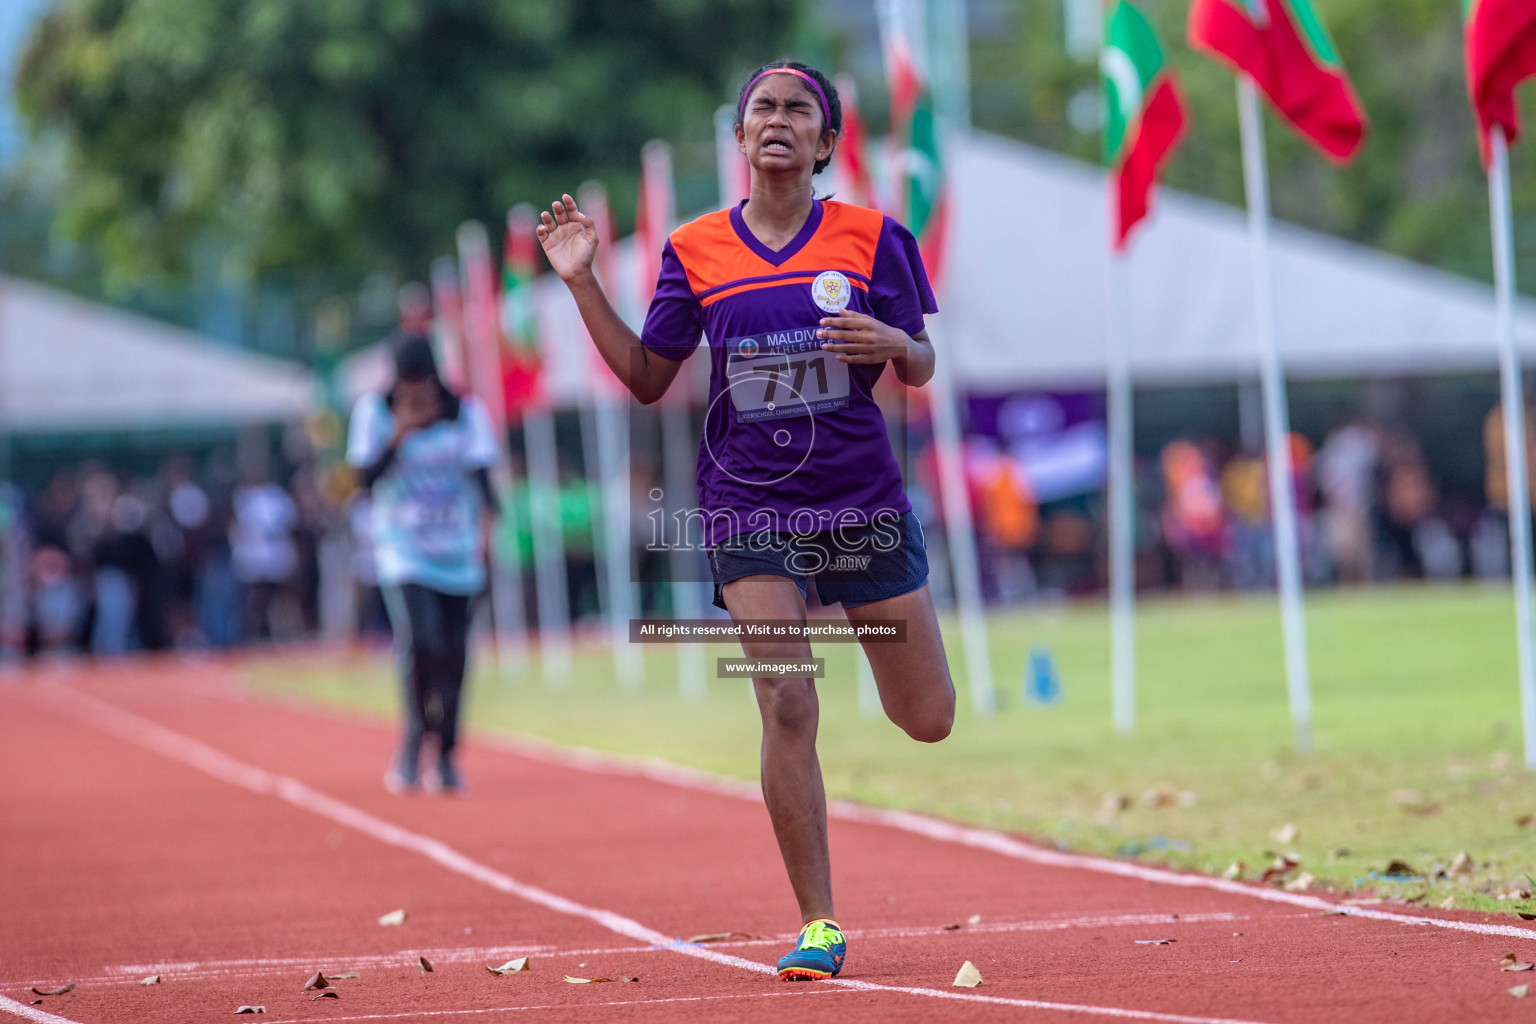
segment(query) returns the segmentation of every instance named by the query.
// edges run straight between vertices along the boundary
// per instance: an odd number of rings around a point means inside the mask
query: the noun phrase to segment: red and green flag
[[[514,414],[535,404],[542,398],[541,366],[535,298],[535,281],[537,274],[536,237],[537,215],[532,204],[523,203],[515,206],[508,213],[503,258],[503,269],[500,308],[501,332],[507,346],[501,363],[505,408]]]
[[[935,286],[941,277],[948,212],[938,121],[933,88],[923,68],[919,48],[924,38],[919,6],[894,0],[879,5],[891,106],[891,135],[895,150],[894,192],[898,216],[918,240],[927,271]]]
[[[1365,112],[1311,0],[1193,0],[1187,29],[1191,46],[1221,60],[1240,73],[1247,74],[1295,129],[1335,162],[1351,161],[1364,139],[1367,123]]]
[[[1536,74],[1536,4],[1529,0],[1462,0],[1466,22],[1465,48],[1470,96],[1478,121],[1483,154],[1486,162],[1491,151],[1490,136],[1495,125],[1502,129],[1508,142],[1513,142],[1519,134],[1519,114],[1514,91],[1523,80]]]
[[[1104,155],[1112,174],[1116,196],[1114,238],[1116,248],[1123,251],[1132,228],[1148,213],[1151,192],[1161,168],[1182,139],[1188,120],[1185,104],[1157,34],[1141,8],[1130,0],[1111,0],[1106,9],[1106,23],[1101,63],[1106,105],[1104,124]]]

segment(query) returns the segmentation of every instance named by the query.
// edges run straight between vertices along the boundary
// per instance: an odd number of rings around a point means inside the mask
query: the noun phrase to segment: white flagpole
[[[963,470],[963,441],[954,392],[948,370],[949,354],[943,342],[944,332],[938,320],[930,319],[927,326],[936,355],[934,376],[928,384],[933,393],[930,401],[950,564],[953,573],[972,710],[978,718],[989,718],[995,710],[994,686],[974,530],[974,521]]]
[[[1108,317],[1108,414],[1110,441],[1109,461],[1110,586],[1112,717],[1117,732],[1130,735],[1135,726],[1135,526],[1132,380],[1129,363],[1132,326],[1128,253],[1115,251],[1110,258]]]
[[[530,512],[543,674],[546,685],[558,688],[569,683],[572,673],[572,659],[564,548],[559,512],[558,462],[553,411],[543,405],[526,410],[522,416],[530,493]]]
[[[1237,79],[1244,172],[1251,245],[1256,325],[1259,337],[1270,500],[1279,586],[1285,663],[1290,708],[1297,750],[1308,753],[1312,747],[1311,692],[1290,448],[1286,389],[1277,345],[1269,237],[1270,213],[1262,114],[1256,89],[1248,75],[1239,75]]]
[[[1515,281],[1507,139],[1501,126],[1492,128],[1489,181],[1503,421],[1504,430],[1512,572],[1515,595],[1517,650],[1525,763],[1528,768],[1536,768],[1536,660],[1533,656],[1533,620],[1530,505],[1528,488],[1524,393],[1520,360],[1515,341],[1514,305]]]
[[[607,577],[609,628],[618,685],[624,692],[637,692],[643,684],[644,661],[629,648],[629,621],[636,616],[635,586],[631,574],[628,513],[630,504],[630,445],[624,408],[614,396],[601,394],[596,397],[595,410],[597,426],[603,543],[606,553],[604,567]]]

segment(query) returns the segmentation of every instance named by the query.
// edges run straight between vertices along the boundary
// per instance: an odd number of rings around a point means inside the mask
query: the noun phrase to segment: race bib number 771
[[[850,390],[848,364],[838,361],[835,355],[821,350],[813,327],[797,330],[727,340],[727,384],[739,422],[809,416],[846,407]]]

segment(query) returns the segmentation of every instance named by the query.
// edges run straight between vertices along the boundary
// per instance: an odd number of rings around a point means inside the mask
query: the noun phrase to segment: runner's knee
[[[952,731],[955,712],[955,696],[952,684],[947,679],[942,687],[936,686],[931,689],[932,696],[905,709],[900,716],[892,716],[895,723],[912,739],[926,743],[936,743],[946,738]]]
[[[814,733],[818,719],[818,705],[812,683],[809,679],[766,678],[754,680],[754,684],[765,730],[771,730],[780,733],[801,733],[807,731]]]

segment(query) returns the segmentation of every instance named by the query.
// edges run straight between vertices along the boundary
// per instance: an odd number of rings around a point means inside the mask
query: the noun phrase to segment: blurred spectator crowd
[[[1497,408],[1488,414],[1483,431],[1484,494],[1480,502],[1443,493],[1414,437],[1357,420],[1335,427],[1317,447],[1297,433],[1289,438],[1303,570],[1309,587],[1408,580],[1503,579],[1510,571],[1502,419]],[[1195,590],[1273,588],[1275,573],[1267,462],[1263,454],[1198,438],[1177,438],[1137,465],[1137,578],[1140,589]],[[1033,504],[1026,476],[1015,462],[982,448],[968,458],[967,475],[977,522],[984,583],[989,600],[1007,603],[1043,593],[1081,594],[1103,589],[1107,576],[1102,493],[1083,500]],[[1536,440],[1528,423],[1528,444]]]
[[[31,492],[0,483],[0,657],[193,649],[311,638],[386,638],[390,629],[373,572],[367,496],[303,462],[279,484],[266,469],[220,470],[217,458],[200,475],[189,458],[169,457],[150,476],[127,477],[95,461],[60,470]],[[1358,420],[1338,425],[1317,446],[1293,434],[1291,448],[1304,571],[1309,587],[1416,579],[1505,578],[1509,570],[1502,420],[1495,408],[1483,425],[1484,493],[1478,502],[1444,495],[1413,436]],[[1275,574],[1266,461],[1261,454],[1193,437],[1175,439],[1138,464],[1137,578],[1140,589],[1197,591],[1272,588]],[[985,443],[968,445],[966,466],[987,599],[995,605],[1100,592],[1107,580],[1102,492],[1042,504],[1032,500],[1026,468]],[[579,626],[601,618],[604,586],[594,553],[601,550],[602,488],[582,472],[580,457],[559,459],[558,519],[564,548],[570,621]],[[643,497],[662,482],[659,466],[636,455],[630,493],[631,549],[643,614],[671,614],[668,576],[676,563],[644,545],[652,529]],[[932,445],[916,438],[908,493],[926,523],[935,591],[948,596],[947,554]],[[527,487],[514,487],[511,517],[497,531],[498,564],[522,566],[526,608],[535,608]]]

